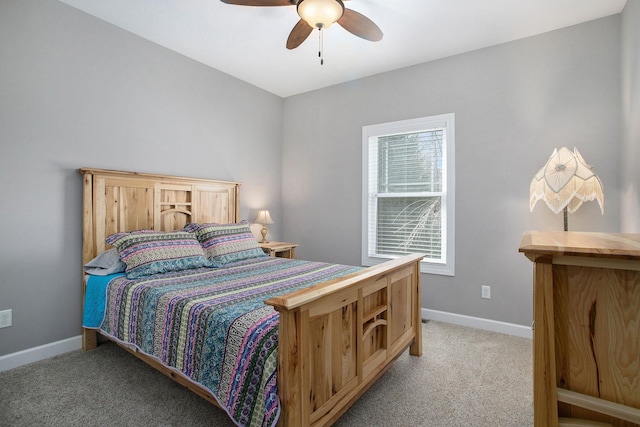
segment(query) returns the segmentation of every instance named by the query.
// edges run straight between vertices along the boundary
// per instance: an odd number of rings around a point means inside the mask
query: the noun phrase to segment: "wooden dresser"
[[[587,425],[640,426],[640,235],[578,232],[529,232],[523,236],[519,250],[534,262],[533,286],[534,296],[534,426],[539,427],[554,427],[560,425]]]

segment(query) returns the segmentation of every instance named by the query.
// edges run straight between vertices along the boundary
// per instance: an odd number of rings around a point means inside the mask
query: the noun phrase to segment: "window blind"
[[[374,137],[369,140],[369,219],[369,249],[369,256],[398,256],[415,252],[425,253],[429,262],[442,263],[446,262],[446,255],[443,231],[445,218],[443,214],[444,181],[446,162],[444,150],[445,127],[425,131]]]

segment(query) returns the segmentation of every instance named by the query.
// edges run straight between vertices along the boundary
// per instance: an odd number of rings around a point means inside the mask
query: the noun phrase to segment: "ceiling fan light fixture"
[[[315,28],[325,29],[341,18],[344,13],[344,3],[340,0],[300,0],[297,5],[297,11],[300,17],[312,27]]]

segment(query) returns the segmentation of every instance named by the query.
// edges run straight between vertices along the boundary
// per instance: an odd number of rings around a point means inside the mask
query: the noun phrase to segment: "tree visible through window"
[[[364,206],[363,249],[363,264],[369,265],[406,254],[418,252],[426,254],[423,271],[453,275],[453,189],[451,176],[453,169],[453,114],[449,115],[363,127],[364,165],[363,202]]]

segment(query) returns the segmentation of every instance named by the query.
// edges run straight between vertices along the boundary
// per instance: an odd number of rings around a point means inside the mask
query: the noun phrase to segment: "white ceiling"
[[[299,19],[294,6],[276,7],[252,7],[229,5],[217,0],[59,0],[156,43],[280,96],[285,97],[352,80],[550,31],[621,12],[627,0],[345,0],[345,7],[358,11],[374,21],[384,32],[383,40],[375,43],[359,39],[336,24],[324,31],[324,65],[320,65],[318,57],[318,34],[316,30],[297,50],[286,50],[285,44],[290,31]]]

